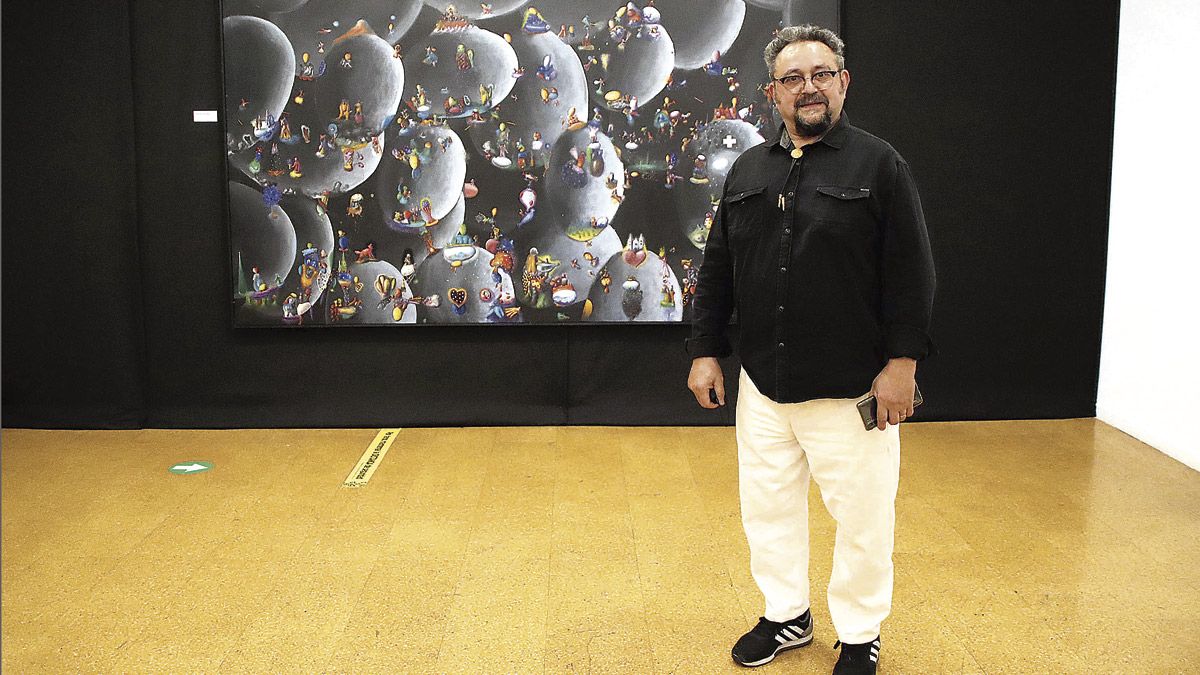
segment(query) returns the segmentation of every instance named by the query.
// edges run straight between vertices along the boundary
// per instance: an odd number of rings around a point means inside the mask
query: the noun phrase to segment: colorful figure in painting
[[[587,176],[584,167],[586,160],[586,153],[580,153],[577,148],[572,147],[569,152],[570,156],[564,163],[561,169],[561,176],[562,182],[572,189],[582,189],[586,187],[587,183]]]
[[[682,259],[681,262],[684,272],[684,278],[682,281],[682,301],[685,308],[690,306],[691,301],[694,296],[699,274],[698,268],[693,264],[691,259]]]
[[[667,308],[675,308],[676,306],[675,300],[676,292],[673,285],[671,284],[669,276],[664,276],[662,280],[662,286],[661,291],[663,295],[662,299],[660,301],[660,307]]]
[[[302,260],[297,270],[301,289],[301,296],[304,301],[309,301],[312,296],[312,288],[319,278],[323,269],[327,269],[327,264],[323,261],[324,256],[310,243],[302,252]]]
[[[290,293],[284,301],[282,308],[282,318],[285,323],[294,323],[299,324],[302,320],[301,316],[298,310],[299,302],[298,296],[294,293]]]
[[[529,34],[542,34],[550,31],[550,26],[535,7],[528,7],[525,11],[522,23],[522,30]]]
[[[314,78],[315,69],[310,59],[310,54],[307,52],[303,52],[301,58],[302,62],[301,69],[301,73],[297,78],[304,81],[312,81]]]
[[[645,244],[644,235],[639,235],[635,238],[631,233],[627,239],[627,243],[625,249],[622,254],[624,262],[633,267],[640,267],[647,259],[647,255],[645,249]]]
[[[362,302],[358,295],[362,290],[364,285],[356,276],[344,271],[337,275],[336,282],[342,293],[341,297],[335,298],[330,307],[330,318],[335,321],[349,319],[356,315]]]
[[[452,287],[447,290],[447,296],[451,303],[451,309],[456,315],[461,316],[465,314],[467,310],[467,303],[469,299],[469,294],[465,288]]]
[[[411,284],[415,277],[417,268],[414,262],[414,257],[412,249],[405,249],[403,256],[403,261],[400,270],[401,275],[405,282]]]
[[[391,317],[394,322],[401,322],[409,306],[415,305],[431,307],[439,307],[439,298],[435,295],[427,298],[418,296],[406,297],[405,292],[409,290],[406,282],[402,279],[397,285],[397,279],[389,275],[380,275],[376,278],[374,286],[381,299],[377,305],[377,309],[381,309],[392,303]]]
[[[577,297],[577,293],[574,287],[569,280],[568,275],[564,273],[555,278],[551,282],[551,292],[552,300],[555,306],[561,308],[567,307],[575,301]]]
[[[622,299],[622,311],[629,320],[634,320],[642,311],[643,292],[639,281],[631,275],[626,278],[622,285],[623,292]]]
[[[353,251],[356,255],[355,264],[359,263],[372,262],[376,261],[374,253],[375,243],[370,241],[364,249]]]
[[[694,162],[692,175],[689,180],[695,184],[707,184],[709,181],[706,168],[707,162],[706,156],[702,154],[698,154]]]
[[[555,80],[557,76],[557,72],[552,62],[552,56],[546,53],[543,58],[542,63],[536,68],[536,74],[539,79],[549,82]]]
[[[548,254],[540,254],[537,248],[533,246],[527,256],[522,274],[522,300],[528,305],[538,309],[544,309],[550,306],[551,300],[548,293],[549,279],[551,275],[558,267],[560,262]]]
[[[282,192],[275,183],[270,183],[263,188],[263,201],[265,206],[270,210],[270,214],[272,218],[279,217],[274,207],[278,206],[282,198]]]
[[[452,271],[456,271],[466,262],[472,259],[478,254],[473,240],[467,231],[466,222],[460,225],[458,233],[454,236],[442,253],[445,260],[450,263]]]
[[[459,71],[467,71],[474,67],[474,51],[465,47],[465,45],[460,43],[456,48],[455,61]]]

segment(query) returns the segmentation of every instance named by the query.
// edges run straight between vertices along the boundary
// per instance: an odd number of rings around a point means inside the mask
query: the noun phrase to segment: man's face
[[[805,81],[802,88],[794,94],[777,81],[771,83],[771,97],[788,126],[800,136],[808,137],[822,135],[840,118],[850,78],[848,71],[842,70],[827,89],[819,89],[809,81]],[[789,44],[778,55],[775,64],[774,78],[781,78],[791,75],[811,76],[822,71],[838,71],[836,56],[828,46],[821,42],[806,41]]]

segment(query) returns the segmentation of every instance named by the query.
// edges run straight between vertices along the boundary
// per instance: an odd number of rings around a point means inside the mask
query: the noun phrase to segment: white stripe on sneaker
[[[779,634],[775,635],[775,640],[781,644],[785,644],[788,640],[786,638]]]
[[[786,628],[781,629],[780,633],[785,636],[790,640],[794,640],[797,639],[797,635],[796,635],[791,632]]]

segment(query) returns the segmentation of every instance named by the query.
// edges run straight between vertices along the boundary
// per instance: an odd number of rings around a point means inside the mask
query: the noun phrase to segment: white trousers
[[[762,395],[742,370],[736,416],[742,518],[751,554],[751,572],[765,599],[765,618],[780,622],[797,617],[810,607],[809,571],[808,490],[810,476],[817,482],[823,501],[837,524],[832,571],[827,594],[831,620],[842,643],[859,644],[875,639],[892,606],[895,505],[900,465],[899,428],[890,424],[885,431],[865,431],[855,405],[859,399],[822,399],[782,405]]]

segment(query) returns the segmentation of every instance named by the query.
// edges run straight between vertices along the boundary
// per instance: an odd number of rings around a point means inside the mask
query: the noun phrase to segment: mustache
[[[797,107],[814,103],[819,103],[828,104],[828,99],[821,94],[815,92],[812,94],[798,98],[796,104]]]

